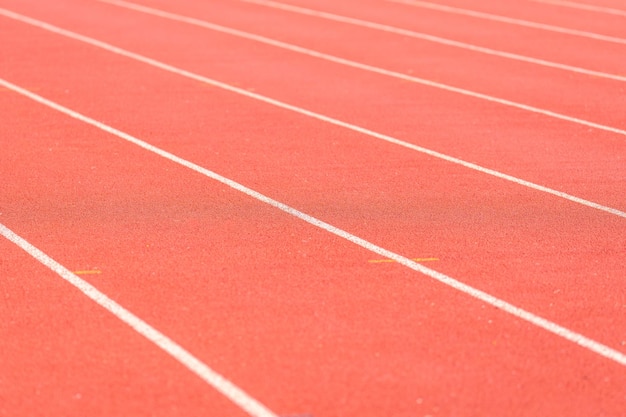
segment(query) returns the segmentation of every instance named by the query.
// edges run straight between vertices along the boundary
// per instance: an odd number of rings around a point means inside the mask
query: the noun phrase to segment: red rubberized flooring
[[[274,2],[138,0],[132,3],[301,47],[300,52],[141,11],[130,4],[90,0],[0,0],[0,223],[176,343],[265,407],[267,415],[240,406],[12,241],[0,236],[0,416],[278,416],[282,417],[503,416],[626,416],[626,78],[626,49],[626,17],[530,0],[448,0],[445,5],[623,39],[621,43],[491,21],[385,0],[288,0],[291,5],[616,76],[604,77],[497,56],[286,9]],[[595,349],[409,267],[231,187],[36,100],[36,95],[222,176],[327,224],[492,296],[601,347]],[[589,5],[626,9],[622,1],[584,0]],[[206,79],[229,85],[230,91]]]

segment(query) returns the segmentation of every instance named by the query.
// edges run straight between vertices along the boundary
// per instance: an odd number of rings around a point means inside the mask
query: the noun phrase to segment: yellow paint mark
[[[74,271],[73,273],[77,275],[91,275],[100,274],[103,272],[99,270],[80,270],[78,271]]]
[[[426,262],[437,261],[440,259],[438,258],[412,258],[411,260],[418,262]],[[397,261],[390,259],[380,259],[378,260],[368,260],[369,263],[392,263]]]

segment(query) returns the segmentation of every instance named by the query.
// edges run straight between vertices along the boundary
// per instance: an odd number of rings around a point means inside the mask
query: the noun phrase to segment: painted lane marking
[[[387,1],[416,7],[425,8],[442,12],[467,16],[487,20],[544,30],[564,34],[620,44],[626,44],[626,39],[624,38],[609,36],[586,31],[567,28],[535,22],[482,12],[454,7],[440,4],[417,0],[385,0]]]
[[[72,271],[73,274],[78,275],[97,275],[102,274],[102,271],[98,270],[80,270],[76,271]]]
[[[41,88],[37,87],[28,87],[28,86],[24,88],[26,88],[30,91],[35,92],[37,92],[41,90]],[[3,87],[0,87],[0,93],[10,92],[11,93],[15,93],[11,90]]]
[[[181,346],[94,287],[73,273],[39,249],[0,223],[0,235],[12,242],[42,264],[47,267],[99,305],[164,351],[223,395],[249,414],[255,417],[276,417],[278,416],[241,389],[206,365]]]
[[[371,259],[373,260],[368,260],[368,263],[392,263],[397,262],[393,259]],[[412,261],[419,262],[426,262],[439,261],[439,258],[411,258]]]
[[[485,54],[563,70],[601,78],[611,79],[617,81],[626,82],[626,76],[622,76],[568,65],[487,48],[430,35],[376,23],[293,6],[270,1],[247,0],[242,1],[262,6],[271,7],[340,22],[402,35],[410,37]],[[301,53],[317,52],[315,56],[320,57],[323,53],[303,48],[298,46],[259,35],[215,24],[210,22],[157,9],[121,0],[99,0],[101,2],[160,17],[193,25],[200,27],[277,47]]]
[[[41,104],[117,137],[218,182],[288,214],[329,233],[353,243],[378,255],[382,258],[391,259],[413,270],[485,303],[497,308],[511,315],[534,325],[621,365],[626,366],[626,355],[610,347],[514,305],[444,274],[424,266],[417,262],[377,245],[262,194],[241,184],[135,137],[24,89],[0,78],[0,84]],[[233,384],[229,382],[222,388],[222,376],[213,376],[214,372],[193,357],[183,356],[183,360],[190,361],[197,367],[202,366],[203,375],[226,393],[243,408],[245,406],[255,410],[256,415],[274,416],[261,405],[250,398],[251,404],[247,402],[248,396],[236,387],[228,388]],[[18,241],[37,255],[39,251],[4,228],[9,239]],[[63,268],[64,278],[82,280]],[[270,414],[260,414],[265,412]]]
[[[612,8],[575,2],[571,1],[561,0],[529,0],[535,2],[547,4],[573,8],[602,13],[615,15],[622,16],[626,16],[626,10]]]
[[[621,217],[626,219],[626,212],[581,198],[507,174],[469,162],[380,133],[299,107],[212,79],[112,45],[104,42],[60,28],[47,23],[0,8],[0,15],[61,35],[146,64],[181,76],[256,100],[337,126],[341,127],[400,146],[455,164],[529,188],[555,196],[592,208]],[[533,111],[533,108],[463,90],[428,81],[422,80],[421,83],[468,95],[518,107]],[[626,131],[568,117],[545,111],[536,111],[544,114],[619,134],[626,136]],[[419,80],[414,78],[398,74],[400,78],[411,80]],[[390,73],[389,71],[379,70],[383,73]]]

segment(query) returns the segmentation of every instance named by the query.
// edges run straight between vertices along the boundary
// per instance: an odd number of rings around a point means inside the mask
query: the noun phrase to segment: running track
[[[0,0],[0,231],[0,416],[210,415],[215,416],[623,416],[626,412],[626,82],[626,21],[626,17],[606,10],[626,9],[620,0],[585,0],[593,9],[528,0],[448,0],[446,6],[610,37],[623,43],[540,29],[402,2],[381,0],[289,0],[309,13],[262,1],[136,0],[151,10],[94,0]],[[608,75],[593,75],[484,53],[356,24],[356,19]],[[197,25],[199,21],[263,37],[263,42]],[[194,19],[195,24],[155,15],[158,10]],[[167,354],[168,346],[180,346],[184,354]],[[207,381],[207,371],[230,380]]]

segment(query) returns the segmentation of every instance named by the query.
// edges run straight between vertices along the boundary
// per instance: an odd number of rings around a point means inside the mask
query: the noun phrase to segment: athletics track
[[[259,0],[172,1],[0,0],[0,416],[275,416],[288,417],[461,416],[626,416],[626,4],[619,0],[510,0],[447,0],[445,4],[411,0],[291,0],[287,3]]]

